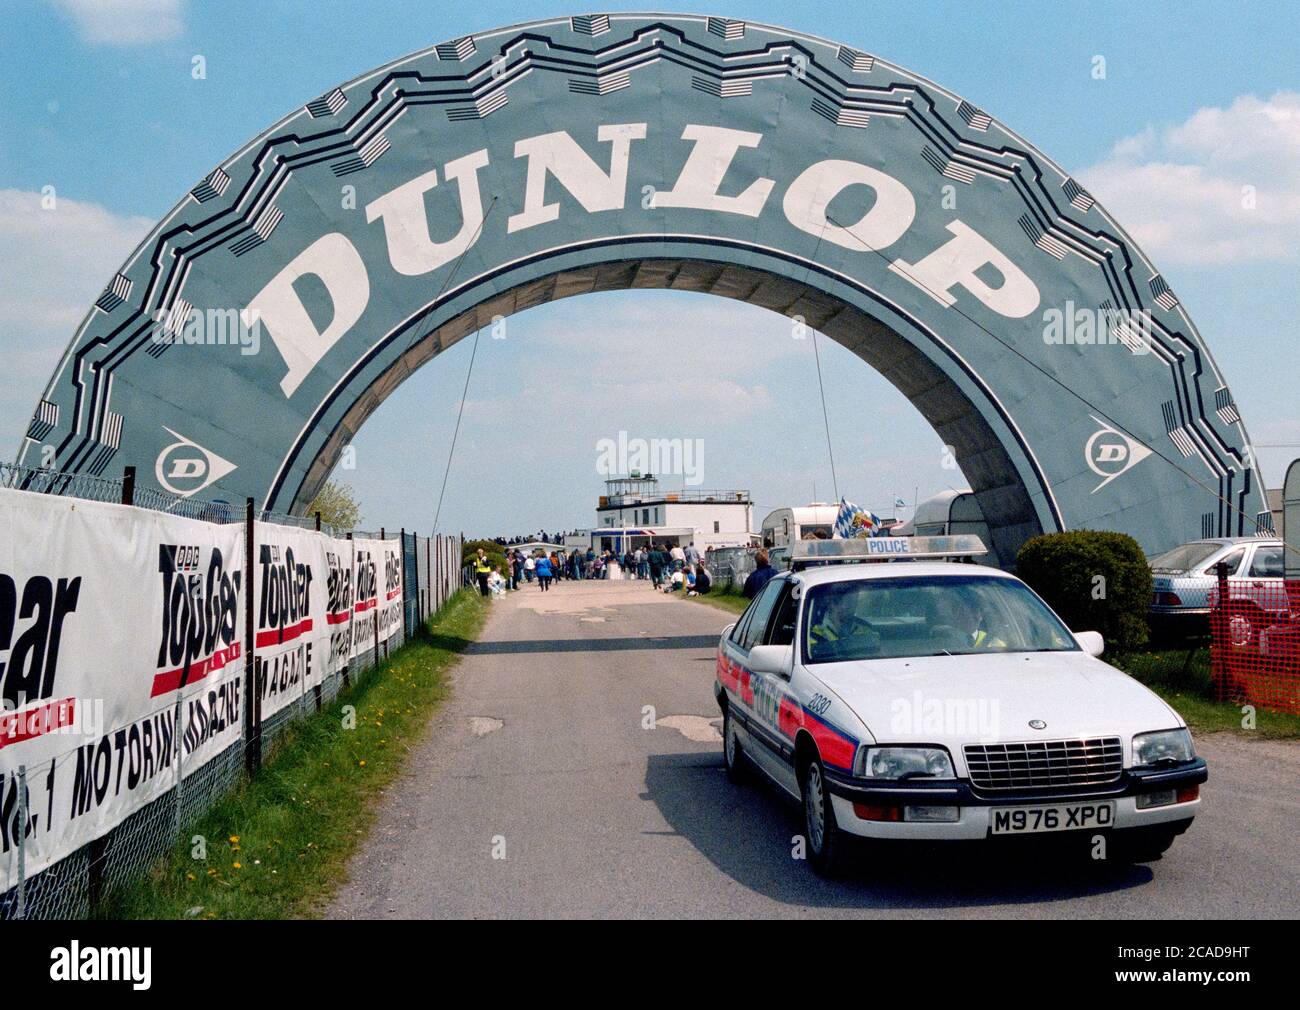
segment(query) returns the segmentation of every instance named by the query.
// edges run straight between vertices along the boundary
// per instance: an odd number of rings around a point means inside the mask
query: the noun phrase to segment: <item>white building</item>
[[[645,546],[652,541],[661,544],[686,546],[692,542],[701,553],[711,548],[749,545],[752,541],[752,502],[748,490],[687,490],[664,492],[653,474],[641,475],[634,471],[630,477],[606,480],[606,494],[600,497],[596,511],[596,522],[590,533],[590,544],[597,550],[610,549],[621,555],[629,549]]]

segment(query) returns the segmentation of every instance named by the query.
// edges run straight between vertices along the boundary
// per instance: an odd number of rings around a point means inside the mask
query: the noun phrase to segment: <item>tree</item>
[[[309,517],[319,512],[323,523],[343,531],[355,529],[361,521],[361,512],[355,491],[348,485],[329,480],[325,484],[307,510]]]

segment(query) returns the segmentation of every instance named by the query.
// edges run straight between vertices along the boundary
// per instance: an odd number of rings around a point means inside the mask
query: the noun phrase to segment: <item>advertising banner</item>
[[[16,843],[25,835],[25,873],[30,876],[120,823],[124,818],[174,787],[181,761],[186,775],[240,739],[244,697],[244,526],[216,525],[123,506],[0,489],[0,892],[16,883]],[[19,766],[26,768],[26,795],[19,795]]]

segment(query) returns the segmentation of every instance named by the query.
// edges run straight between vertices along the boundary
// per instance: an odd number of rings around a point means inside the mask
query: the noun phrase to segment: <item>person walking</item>
[[[684,559],[688,565],[695,566],[699,564],[701,559],[698,551],[693,541],[684,549]]]
[[[526,581],[532,583],[536,569],[536,560],[534,556],[529,553],[524,562],[524,573]]]
[[[671,564],[673,571],[680,571],[685,565],[685,553],[679,544],[674,544],[670,550]]]
[[[657,590],[661,585],[665,557],[658,544],[651,542],[648,558],[648,566],[653,588]]]
[[[475,573],[481,596],[486,597],[490,596],[489,577],[493,569],[489,563],[484,549],[481,548],[477,550],[475,562]]]
[[[551,581],[553,577],[553,571],[550,559],[544,554],[535,562],[535,569],[542,592],[549,591]]]

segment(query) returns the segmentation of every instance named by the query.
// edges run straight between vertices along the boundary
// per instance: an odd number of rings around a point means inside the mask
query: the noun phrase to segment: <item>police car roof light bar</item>
[[[792,567],[802,567],[811,563],[880,561],[898,558],[911,559],[984,555],[988,550],[978,536],[973,534],[920,537],[886,537],[797,541],[792,545],[791,556]]]

